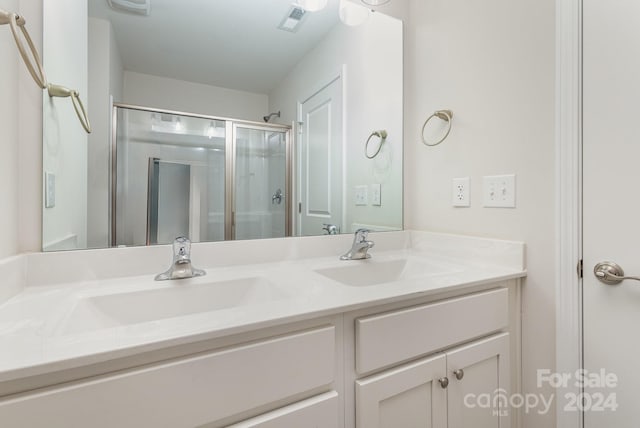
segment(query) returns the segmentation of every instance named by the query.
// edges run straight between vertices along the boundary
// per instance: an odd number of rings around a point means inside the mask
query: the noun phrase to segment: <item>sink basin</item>
[[[152,321],[253,304],[286,299],[289,295],[264,278],[257,277],[190,285],[174,284],[156,289],[80,298],[58,332],[63,335]]]
[[[349,286],[368,286],[398,281],[420,278],[453,271],[452,269],[422,260],[406,259],[402,259],[379,261],[372,259],[358,261],[350,261],[348,266],[343,266],[331,268],[317,269],[316,272],[328,278]]]

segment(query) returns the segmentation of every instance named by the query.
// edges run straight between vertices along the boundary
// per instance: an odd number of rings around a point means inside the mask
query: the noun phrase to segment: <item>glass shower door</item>
[[[257,126],[234,124],[233,134],[234,146],[234,170],[233,207],[234,217],[233,228],[234,239],[250,239],[284,237],[290,235],[289,224],[290,201],[289,201],[287,165],[288,130],[279,127]]]

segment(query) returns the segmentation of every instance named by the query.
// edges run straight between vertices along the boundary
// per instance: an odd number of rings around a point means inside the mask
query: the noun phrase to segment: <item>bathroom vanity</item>
[[[5,286],[0,312],[0,425],[14,427],[317,427],[330,428],[417,427],[518,427],[518,409],[482,408],[474,397],[480,394],[503,397],[520,390],[520,281],[525,275],[524,244],[421,232],[406,231],[371,234],[376,244],[370,260],[338,261],[352,239],[349,235],[193,245],[193,264],[206,269],[207,276],[184,280],[155,282],[152,275],[165,269],[171,255],[168,246],[29,255],[0,263],[0,274],[15,273],[10,295]]]

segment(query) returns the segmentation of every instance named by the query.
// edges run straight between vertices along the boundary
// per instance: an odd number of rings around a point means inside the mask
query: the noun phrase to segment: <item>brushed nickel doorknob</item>
[[[594,274],[598,280],[608,285],[616,285],[620,283],[624,280],[633,280],[640,281],[640,277],[629,276],[625,276],[624,272],[621,266],[614,262],[606,261],[598,263],[594,266]]]

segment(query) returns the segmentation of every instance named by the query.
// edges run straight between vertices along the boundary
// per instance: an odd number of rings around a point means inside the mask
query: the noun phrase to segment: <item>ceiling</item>
[[[258,93],[268,94],[288,73],[338,22],[338,0],[329,0],[328,6],[323,11],[308,13],[297,32],[291,33],[277,28],[288,12],[294,0],[151,0],[151,14],[147,17],[112,10],[105,0],[89,0],[89,15],[111,21],[125,70]]]

